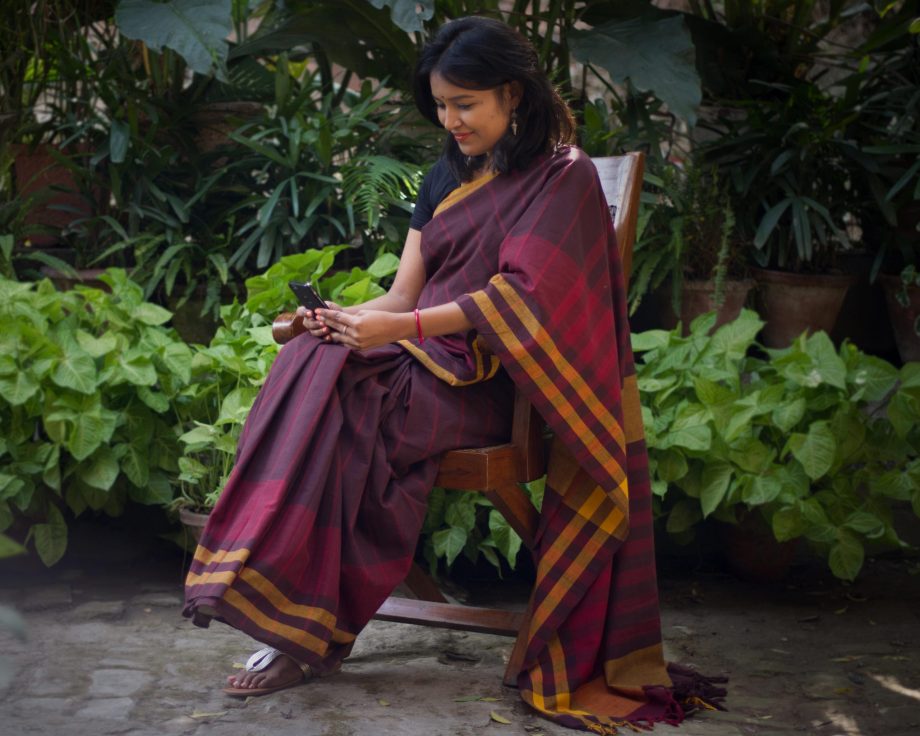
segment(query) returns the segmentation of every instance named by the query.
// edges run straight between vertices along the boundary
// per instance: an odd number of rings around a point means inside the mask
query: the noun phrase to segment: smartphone
[[[304,282],[290,281],[289,286],[298,299],[301,305],[311,310],[315,310],[319,308],[328,309],[328,305],[323,301],[309,282]]]

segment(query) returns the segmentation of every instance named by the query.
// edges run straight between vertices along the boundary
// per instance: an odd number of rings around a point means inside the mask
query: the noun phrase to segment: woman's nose
[[[446,130],[450,130],[455,127],[459,121],[459,119],[455,112],[445,110],[443,118],[443,124]]]

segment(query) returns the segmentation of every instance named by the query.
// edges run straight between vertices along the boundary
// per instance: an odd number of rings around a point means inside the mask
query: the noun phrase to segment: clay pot
[[[261,103],[249,101],[231,101],[210,103],[203,105],[192,113],[190,117],[195,129],[195,141],[200,153],[207,153],[227,144],[230,140],[229,135],[242,124],[260,113],[263,108]]]
[[[851,274],[803,274],[763,269],[753,269],[754,278],[757,284],[757,309],[766,323],[761,335],[761,341],[766,347],[777,348],[787,347],[803,332],[832,332],[848,289],[856,277]]]
[[[92,204],[78,192],[73,172],[58,162],[51,152],[52,146],[44,144],[31,149],[23,145],[14,147],[14,168],[16,188],[19,195],[26,202],[32,199],[23,221],[28,230],[40,230],[27,237],[33,246],[43,247],[56,245],[61,239],[59,233],[75,220],[90,216],[92,212]]]
[[[875,354],[883,354],[892,353],[895,349],[895,340],[890,324],[884,291],[878,280],[870,283],[870,275],[875,255],[870,252],[841,253],[838,257],[837,262],[843,272],[854,275],[855,281],[847,291],[831,337],[836,344],[848,339],[862,350]]]
[[[889,318],[900,358],[903,362],[920,361],[920,338],[917,334],[915,327],[920,316],[920,288],[914,286],[907,288],[908,306],[904,306],[898,302],[896,295],[902,287],[901,279],[897,276],[883,274],[878,277],[884,289]]]
[[[747,513],[741,516],[737,524],[719,524],[719,533],[725,562],[729,568],[738,578],[753,582],[776,582],[786,577],[796,556],[798,540],[778,542],[769,526],[756,513]]]
[[[208,514],[198,513],[182,507],[179,511],[179,519],[183,526],[192,537],[196,543],[200,541],[201,535],[209,517]]]
[[[59,291],[66,291],[71,289],[78,284],[107,291],[110,291],[110,286],[98,278],[107,270],[103,268],[98,268],[76,269],[77,276],[75,277],[64,273],[48,266],[42,266],[40,271],[45,277],[49,278]]]
[[[688,280],[683,283],[681,301],[681,317],[684,335],[689,334],[689,325],[697,316],[716,309],[714,301],[715,285],[713,280],[701,281]],[[722,325],[737,319],[754,284],[752,278],[742,280],[726,280],[723,285],[723,301],[717,312],[717,316],[713,331]]]

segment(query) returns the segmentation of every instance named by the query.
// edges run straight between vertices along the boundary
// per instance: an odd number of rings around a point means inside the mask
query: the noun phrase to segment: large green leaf
[[[91,357],[84,353],[68,348],[64,353],[63,357],[59,360],[51,378],[54,383],[64,388],[68,388],[83,394],[92,394],[96,391],[97,373],[95,363]]]
[[[147,448],[141,445],[135,444],[124,445],[124,454],[121,459],[121,468],[132,483],[139,488],[145,487],[150,476],[150,464],[147,458]]]
[[[845,580],[854,580],[862,567],[864,560],[864,549],[860,541],[848,532],[841,531],[838,538],[838,542],[830,549],[829,562],[831,570],[836,577]]]
[[[423,31],[424,27],[423,21],[432,19],[434,12],[435,0],[369,0],[370,4],[379,9],[389,5],[391,18],[394,24],[408,33]]]
[[[693,126],[696,120],[696,110],[701,100],[701,82],[695,66],[695,49],[682,17],[677,16],[658,20],[646,17],[608,21],[589,30],[573,31],[569,34],[569,43],[573,54],[580,62],[595,64],[605,69],[618,84],[628,81],[638,90],[652,93],[668,105],[669,110]]]
[[[115,12],[115,21],[122,34],[129,38],[139,40],[152,49],[159,51],[164,47],[172,49],[180,55],[191,69],[206,76],[214,71],[220,80],[227,80],[224,68],[228,51],[227,37],[232,31],[231,0],[167,0],[161,3],[150,0],[120,0]]]
[[[24,553],[26,548],[4,534],[0,534],[0,559]]]
[[[109,446],[102,446],[98,451],[79,466],[77,470],[78,477],[87,485],[99,490],[108,491],[112,486],[119,475],[119,463],[114,451]]]
[[[702,517],[700,506],[695,500],[687,499],[683,499],[674,506],[668,517],[666,527],[667,532],[671,534],[677,534],[691,529]]]
[[[795,433],[789,438],[789,446],[794,456],[801,463],[809,477],[813,480],[817,480],[827,473],[833,463],[836,452],[836,442],[828,423],[824,421],[817,421],[812,423],[807,434]]]
[[[796,507],[792,506],[781,509],[774,513],[772,519],[772,528],[776,539],[781,542],[788,541],[800,537],[804,532],[804,525],[800,510]]]
[[[60,511],[54,505],[48,507],[46,523],[33,525],[32,529],[36,551],[45,565],[51,566],[58,562],[63,555],[67,545],[67,530],[66,523]]]
[[[732,475],[733,470],[731,465],[727,463],[713,463],[706,466],[702,475],[700,501],[703,517],[707,517],[715,510],[725,497]]]
[[[39,390],[40,386],[34,379],[28,371],[20,371],[13,375],[0,378],[0,395],[10,404],[14,406],[19,406],[23,404]]]
[[[472,494],[453,495],[448,502],[445,514],[445,522],[449,525],[461,528],[470,533],[476,525],[476,516],[475,511],[474,498]]]
[[[100,445],[105,440],[106,428],[103,418],[97,414],[86,413],[77,416],[74,420],[74,427],[67,440],[66,446],[75,459],[82,460],[90,456]]]
[[[448,565],[450,566],[463,549],[467,538],[467,531],[458,527],[450,527],[450,528],[437,531],[432,536],[432,541],[434,546],[435,554],[440,557],[445,557]]]
[[[132,316],[138,321],[147,325],[156,326],[164,324],[171,319],[173,315],[169,310],[154,304],[145,302],[137,306],[132,312]]]
[[[504,555],[512,569],[515,567],[518,553],[522,543],[521,538],[508,523],[501,513],[494,509],[489,514],[489,527],[491,536],[500,552]]]
[[[806,407],[806,403],[804,398],[798,398],[783,404],[775,409],[772,414],[772,419],[778,428],[784,432],[790,432],[795,425],[801,420],[805,413]]]
[[[828,335],[824,331],[819,331],[809,337],[806,346],[806,351],[814,362],[814,366],[820,374],[822,381],[840,389],[846,388],[846,368],[845,364],[838,354]]]

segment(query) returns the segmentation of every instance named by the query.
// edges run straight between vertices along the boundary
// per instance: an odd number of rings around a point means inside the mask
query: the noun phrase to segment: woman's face
[[[463,88],[450,83],[437,72],[430,74],[430,87],[437,107],[439,120],[443,126],[455,139],[462,153],[467,156],[478,156],[489,152],[508,130],[512,111],[519,103],[519,96],[513,91],[511,83],[493,89],[479,90]]]

